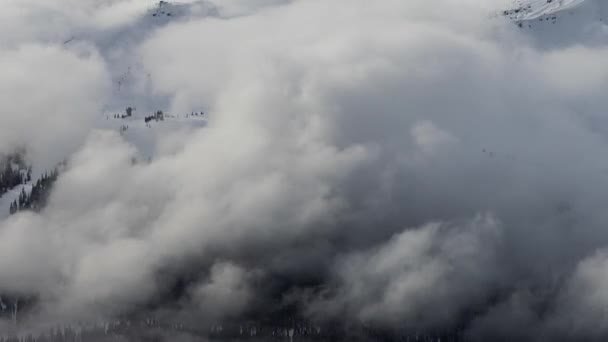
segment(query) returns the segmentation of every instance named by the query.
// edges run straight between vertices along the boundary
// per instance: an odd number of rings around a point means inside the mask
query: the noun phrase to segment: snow
[[[177,132],[185,134],[191,131],[206,126],[207,122],[207,114],[197,115],[192,115],[192,113],[182,113],[178,114],[164,113],[164,119],[161,121],[151,121],[147,123],[144,121],[144,117],[152,115],[152,112],[139,112],[135,110],[132,117],[122,118],[114,118],[114,114],[124,114],[124,108],[122,113],[118,112],[109,112],[100,116],[97,126],[104,129],[114,130],[121,133],[125,140],[137,148],[138,153],[137,160],[144,161],[153,159],[156,153],[157,142],[159,138]]]
[[[550,16],[560,12],[572,9],[582,4],[587,0],[517,0],[510,10],[504,12],[512,19],[520,21],[532,20],[547,16]]]
[[[608,1],[602,0],[508,0],[507,6],[502,6],[501,15],[513,21],[537,48],[550,50],[557,48],[561,49],[574,46],[603,46],[608,45]]]
[[[0,197],[0,221],[6,219],[9,215],[9,211],[10,203],[18,199],[23,188],[28,194],[31,190],[34,183],[30,182],[29,183],[17,186]],[[37,179],[33,175],[32,179],[34,181]]]
[[[120,132],[126,140],[137,148],[139,160],[153,159],[158,140],[177,132],[187,132],[205,126],[207,121],[207,115],[190,116],[194,112],[208,111],[208,108],[181,108],[178,113],[174,108],[170,98],[159,94],[153,90],[152,81],[156,76],[144,69],[140,54],[130,47],[138,45],[159,29],[172,23],[186,21],[195,17],[200,18],[217,16],[217,11],[214,6],[204,1],[157,1],[151,3],[148,11],[138,16],[133,17],[132,21],[128,24],[109,32],[98,32],[83,38],[94,43],[108,63],[114,86],[112,97],[105,107],[104,113],[100,113],[97,128],[116,130]],[[144,118],[160,110],[166,114],[163,121],[145,123]],[[114,114],[124,115],[127,107],[136,108],[132,117],[115,119]],[[125,131],[122,127],[128,127]]]
[[[172,113],[172,103],[168,97],[160,95],[152,89],[151,80],[156,76],[150,74],[144,69],[141,57],[133,47],[146,40],[159,29],[173,23],[189,20],[195,17],[211,17],[219,15],[213,5],[204,1],[151,1],[148,10],[135,15],[123,25],[105,30],[84,30],[80,32],[71,32],[57,42],[67,49],[72,49],[78,52],[82,47],[83,42],[92,43],[107,62],[113,85],[113,93],[105,107],[104,112],[98,114],[96,128],[113,130],[121,133],[124,138],[138,149],[137,161],[146,161],[155,157],[159,139],[174,134],[184,134],[207,125],[207,114],[194,116],[190,113],[205,111],[209,108],[185,108],[184,112]],[[42,165],[33,165],[32,182],[18,186],[0,197],[0,222],[8,217],[10,203],[17,199],[23,188],[29,194],[33,184],[45,170]],[[144,122],[144,118],[159,110],[165,113],[164,121]],[[137,108],[132,117],[122,118],[114,118],[115,114],[124,115],[127,107]]]

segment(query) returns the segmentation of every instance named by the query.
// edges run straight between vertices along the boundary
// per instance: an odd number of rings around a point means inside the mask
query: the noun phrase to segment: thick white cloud
[[[483,304],[497,287],[503,286],[495,254],[500,240],[500,226],[490,217],[478,217],[461,227],[432,224],[400,233],[381,246],[370,251],[349,255],[336,265],[337,280],[340,289],[335,297],[327,301],[320,301],[313,304],[311,309],[315,315],[343,317],[345,307],[347,315],[354,315],[356,320],[382,326],[398,326],[404,323],[421,328],[440,328],[455,317],[460,317],[473,307]]]
[[[206,282],[193,287],[191,295],[199,310],[204,313],[207,319],[211,318],[215,320],[228,316],[237,317],[254,299],[255,293],[250,287],[250,283],[254,280],[256,276],[255,272],[250,272],[234,265],[223,263],[219,263],[214,265],[211,269],[210,279]]]
[[[49,146],[54,154],[69,154],[69,163],[57,182],[47,208],[39,214],[21,213],[0,223],[0,275],[0,292],[27,291],[40,295],[42,312],[56,318],[112,316],[159,297],[183,271],[195,279],[179,302],[209,318],[239,315],[279,303],[287,293],[265,293],[264,284],[287,281],[286,291],[302,300],[307,313],[395,326],[406,320],[414,329],[449,328],[465,322],[477,336],[512,333],[498,327],[528,323],[527,338],[554,328],[572,307],[591,323],[601,315],[590,303],[602,302],[604,256],[589,256],[608,243],[604,205],[608,163],[602,156],[607,147],[605,124],[608,51],[603,44],[582,46],[563,45],[547,50],[510,22],[486,15],[497,8],[475,1],[410,1],[308,0],[287,2],[272,1],[216,3],[224,18],[192,18],[153,30],[128,49],[121,46],[119,56],[130,50],[149,80],[150,95],[169,99],[171,113],[191,112],[192,108],[208,108],[209,121],[206,128],[157,137],[157,155],[148,163],[133,163],[138,148],[116,133],[92,130],[92,121],[106,98],[108,82],[104,65],[115,75],[114,55],[87,50],[87,41],[71,50],[49,46],[19,46],[0,57],[1,110],[6,113],[23,112],[22,116],[3,114],[0,139],[3,148],[27,143],[39,160]],[[89,2],[54,8],[75,22],[81,13],[96,13],[95,38],[109,27],[122,27],[124,21],[112,12],[129,13],[136,3],[125,1],[98,6]],[[538,319],[534,303],[538,298],[555,304],[556,311]],[[536,288],[553,288],[556,277],[565,286],[552,293],[532,294]],[[86,143],[73,155],[68,147],[86,136]],[[30,13],[51,13],[39,3]],[[605,330],[582,324],[601,336]],[[317,282],[315,287],[303,289],[299,285]],[[45,34],[31,33],[41,42]]]
[[[64,157],[60,155],[77,147],[94,124],[94,119],[101,111],[107,92],[109,83],[104,63],[95,52],[85,50],[77,53],[53,46],[23,45],[15,49],[4,50],[0,58],[0,152],[5,153],[10,152],[17,147],[24,147],[38,160],[49,158],[49,162],[56,162]]]

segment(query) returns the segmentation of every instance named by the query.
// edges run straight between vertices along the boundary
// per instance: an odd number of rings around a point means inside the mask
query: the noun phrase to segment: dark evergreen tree
[[[23,187],[18,199],[9,209],[11,214],[13,214],[19,211],[26,210],[40,211],[45,207],[53,185],[58,176],[58,169],[54,169],[50,174],[46,172],[36,181],[29,193]]]

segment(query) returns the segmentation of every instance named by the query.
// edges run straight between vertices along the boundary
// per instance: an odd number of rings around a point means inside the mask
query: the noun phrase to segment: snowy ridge
[[[521,21],[532,20],[551,15],[567,10],[572,9],[582,4],[587,0],[516,0],[511,9],[504,11],[504,14],[514,20]]]
[[[146,119],[155,114],[147,112],[140,112],[133,110],[132,116],[126,117],[122,114],[114,114],[109,112],[99,117],[97,127],[112,130],[119,132],[127,141],[137,148],[139,159],[144,160],[154,159],[156,144],[156,139],[160,136],[166,135],[172,132],[180,131],[184,134],[189,131],[195,130],[206,126],[208,120],[207,115],[201,111],[177,114],[164,113],[162,120],[155,120],[147,121]]]
[[[608,1],[604,0],[509,0],[510,7],[506,7],[501,11],[500,15],[515,23],[530,40],[539,48],[548,49],[578,45],[596,46],[608,44]]]

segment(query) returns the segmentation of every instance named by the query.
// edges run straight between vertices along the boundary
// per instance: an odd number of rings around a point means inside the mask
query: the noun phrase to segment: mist
[[[561,31],[524,29],[498,14],[506,4],[481,1],[314,0],[274,1],[191,1],[174,5],[173,20],[153,21],[154,1],[8,1],[0,15],[1,30],[16,33],[0,37],[0,154],[23,148],[29,163],[42,170],[66,160],[43,210],[18,212],[0,220],[0,293],[37,298],[17,328],[12,322],[0,323],[0,331],[37,331],[74,322],[109,321],[139,313],[206,325],[287,315],[319,324],[359,325],[392,332],[443,333],[458,330],[465,340],[603,340],[608,334],[605,314],[608,303],[608,212],[604,209],[608,199],[607,119],[608,51],[606,25],[576,12],[572,15],[585,39],[562,38]],[[122,134],[109,127],[108,115],[133,104],[139,113],[161,109],[167,113],[190,113],[203,108],[207,119],[202,126],[156,129],[151,133]]]

